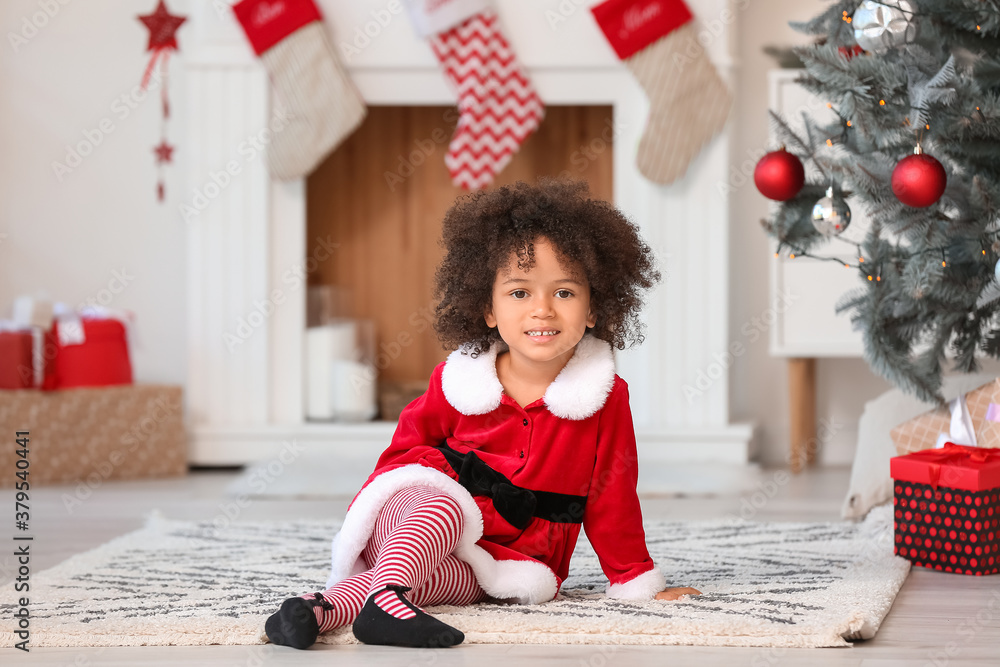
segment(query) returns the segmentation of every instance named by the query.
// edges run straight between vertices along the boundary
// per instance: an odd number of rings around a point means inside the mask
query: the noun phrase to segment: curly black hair
[[[433,326],[443,346],[449,350],[469,343],[472,357],[488,350],[493,342],[502,340],[497,329],[488,327],[483,314],[492,306],[492,292],[497,272],[506,268],[512,253],[517,253],[519,269],[528,270],[534,265],[533,242],[542,237],[549,239],[560,259],[582,267],[591,289],[591,306],[597,322],[589,332],[620,350],[641,343],[644,339],[638,314],[643,302],[639,291],[651,288],[662,277],[655,268],[651,248],[640,238],[637,227],[608,202],[590,198],[587,182],[541,179],[536,187],[521,181],[489,191],[477,191],[459,198],[444,216],[441,243],[447,252],[435,275],[436,320]]]

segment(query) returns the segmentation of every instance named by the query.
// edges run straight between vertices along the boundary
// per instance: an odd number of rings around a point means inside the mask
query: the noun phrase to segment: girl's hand
[[[655,599],[662,600],[675,600],[684,595],[700,595],[701,593],[696,589],[689,587],[671,587],[663,590],[655,595]]]

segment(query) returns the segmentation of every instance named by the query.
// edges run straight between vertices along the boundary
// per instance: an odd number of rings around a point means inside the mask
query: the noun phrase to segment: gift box
[[[890,459],[890,469],[894,482],[894,511],[895,553],[916,565],[949,572],[973,575],[995,574],[1000,570],[1000,450],[974,447],[946,443],[942,448],[929,449]]]
[[[62,506],[71,511],[93,494],[108,480],[176,476],[186,474],[188,442],[183,420],[182,388],[178,386],[141,384],[48,391],[33,389],[0,392],[0,433],[8,434],[10,446],[0,448],[0,467],[11,472],[0,476],[0,488],[20,481],[12,472],[19,470],[17,448],[13,445],[15,432],[28,432],[29,483],[75,483],[63,496]]]
[[[121,320],[114,318],[70,317],[56,320],[52,327],[57,349],[54,359],[55,387],[61,388],[104,386],[132,384],[133,380],[125,327]]]
[[[952,400],[948,404],[922,414],[892,429],[890,435],[898,455],[902,456],[913,452],[939,447],[946,442],[971,446],[993,448],[1000,447],[1000,378]]]
[[[34,371],[32,361],[33,339],[30,331],[0,330],[0,389],[11,389],[30,388],[34,386]]]
[[[0,322],[0,389],[45,388],[54,388],[55,382],[54,365],[45,361],[54,356],[55,346],[51,333],[37,328],[21,328]]]

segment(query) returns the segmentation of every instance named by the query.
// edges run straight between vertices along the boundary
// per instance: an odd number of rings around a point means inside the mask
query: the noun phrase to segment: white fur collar
[[[573,356],[547,389],[543,398],[548,409],[557,417],[575,420],[582,420],[592,415],[602,407],[614,384],[615,366],[611,345],[586,333],[577,345]],[[471,346],[463,346],[449,355],[442,373],[442,389],[446,399],[456,410],[466,415],[486,414],[500,406],[503,388],[496,374],[496,360],[499,353],[510,348],[502,341],[497,341],[486,351],[474,359],[467,353]]]

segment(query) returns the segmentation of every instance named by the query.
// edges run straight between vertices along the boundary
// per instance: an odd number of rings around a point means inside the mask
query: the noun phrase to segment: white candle
[[[377,412],[376,397],[376,381],[377,373],[374,365],[343,359],[335,359],[330,362],[330,392],[332,400],[334,418],[346,421],[363,421],[373,419]]]
[[[331,320],[321,328],[328,331],[328,343],[331,353],[331,359],[346,359],[353,360],[357,359],[357,325],[355,320],[349,319]]]
[[[306,418],[311,419],[333,419],[333,413],[330,378],[330,366],[332,355],[331,337],[332,333],[329,327],[314,327],[306,329]]]

